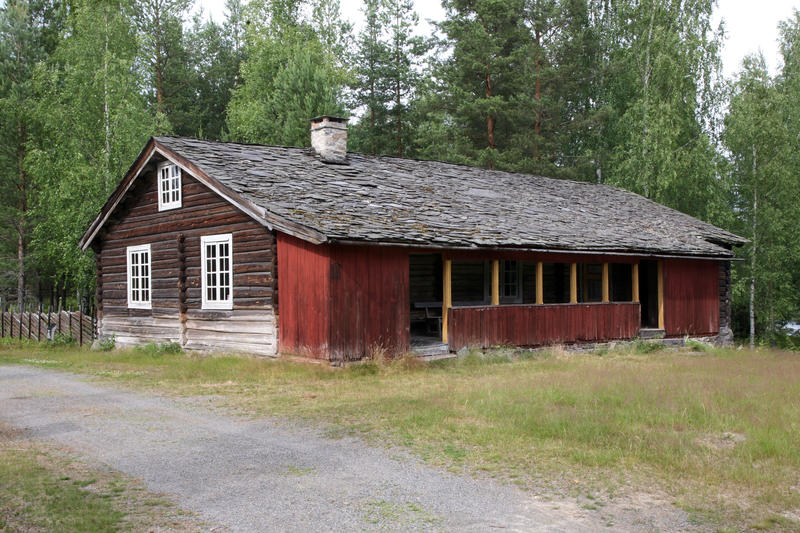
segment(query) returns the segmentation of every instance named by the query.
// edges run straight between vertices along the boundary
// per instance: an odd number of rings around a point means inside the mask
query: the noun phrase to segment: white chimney
[[[341,163],[346,160],[347,148],[347,119],[326,115],[311,119],[311,146],[323,162],[337,163]]]

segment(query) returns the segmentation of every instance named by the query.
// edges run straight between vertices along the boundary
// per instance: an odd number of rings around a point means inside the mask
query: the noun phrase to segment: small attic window
[[[158,207],[159,211],[178,208],[181,207],[181,169],[176,165],[168,161],[159,164],[157,169],[158,177]]]

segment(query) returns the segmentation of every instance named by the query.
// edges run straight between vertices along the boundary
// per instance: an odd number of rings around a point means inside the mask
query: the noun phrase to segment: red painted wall
[[[409,272],[408,249],[375,246],[331,246],[330,282],[331,302],[331,360],[350,360],[363,358],[379,347],[391,354],[403,353],[409,351]]]
[[[639,334],[640,308],[638,303],[600,303],[592,304],[511,305],[507,306],[459,307],[449,309],[449,319],[448,338],[451,351],[467,346],[477,346],[484,347],[506,345],[534,346],[558,343],[587,342],[605,340],[634,338]]]
[[[278,306],[279,350],[311,357],[328,359],[330,332],[330,250],[327,245],[315,245],[279,232],[277,234]]]
[[[278,232],[278,316],[280,351],[337,361],[356,360],[367,356],[378,347],[384,348],[391,354],[403,353],[409,350],[409,282],[408,251],[404,249],[368,246],[315,245]]]
[[[670,336],[697,335],[715,335],[719,333],[719,266],[718,261],[682,259],[664,260],[663,266],[664,286],[664,315],[665,335]]]

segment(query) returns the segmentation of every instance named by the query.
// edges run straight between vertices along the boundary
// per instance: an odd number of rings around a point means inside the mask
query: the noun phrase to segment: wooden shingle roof
[[[438,162],[348,153],[347,164],[322,163],[311,149],[214,142],[185,138],[155,137],[156,146],[173,153],[231,191],[280,220],[313,231],[319,241],[353,241],[447,247],[499,247],[569,251],[637,253],[723,257],[732,257],[731,246],[746,243],[745,239],[633,193],[610,186],[492,170]]]

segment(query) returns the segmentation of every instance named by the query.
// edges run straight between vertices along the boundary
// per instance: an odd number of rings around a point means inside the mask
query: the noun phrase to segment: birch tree
[[[750,239],[750,243],[742,247],[741,253],[746,257],[746,268],[739,267],[740,272],[734,287],[735,300],[748,302],[749,346],[753,347],[761,333],[770,342],[774,337],[777,322],[786,319],[796,301],[795,291],[791,288],[794,232],[792,212],[796,209],[791,191],[796,191],[798,183],[792,172],[793,162],[792,140],[785,111],[787,101],[767,72],[763,56],[746,58],[743,70],[738,74],[730,104],[730,110],[725,119],[724,143],[729,152],[730,165],[728,175],[731,187],[732,205],[738,231]]]
[[[94,282],[94,265],[90,254],[81,253],[76,244],[89,222],[94,217],[149,136],[164,125],[157,125],[142,96],[144,83],[135,67],[137,42],[129,5],[123,2],[96,2],[87,0],[73,3],[67,23],[66,35],[48,60],[38,66],[34,74],[32,92],[35,97],[36,134],[24,161],[38,192],[31,210],[37,221],[32,233],[32,243],[42,275],[76,289],[89,288]]]

